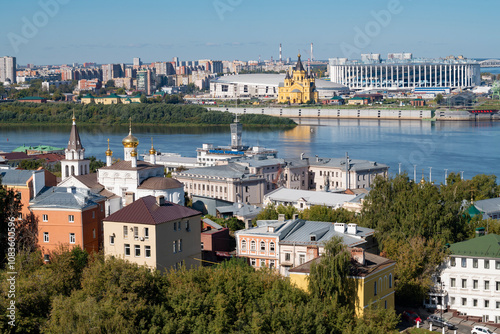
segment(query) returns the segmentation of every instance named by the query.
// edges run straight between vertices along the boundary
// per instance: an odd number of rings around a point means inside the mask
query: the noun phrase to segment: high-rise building
[[[7,56],[5,57],[1,57],[0,60],[0,82],[3,83],[10,81],[10,83],[15,83],[17,82],[16,77],[16,57],[11,57]]]
[[[142,64],[141,59],[137,57],[138,58],[133,58],[133,66],[141,66]]]

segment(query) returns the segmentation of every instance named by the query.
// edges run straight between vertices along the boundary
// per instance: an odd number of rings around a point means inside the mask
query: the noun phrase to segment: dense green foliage
[[[237,332],[248,333],[388,333],[394,329],[394,322],[383,322],[379,319],[394,319],[393,312],[381,311],[370,313],[369,317],[356,320],[350,308],[337,302],[317,298],[291,285],[288,280],[270,271],[264,270],[256,271],[243,261],[233,260],[214,267],[202,267],[195,269],[164,273],[149,270],[119,259],[109,258],[105,261],[100,255],[90,258],[78,247],[71,251],[61,250],[54,253],[50,264],[42,264],[40,253],[22,254],[18,256],[16,263],[18,267],[16,306],[17,310],[15,331],[19,333],[229,333]],[[7,301],[5,271],[0,273],[0,308],[5,309]],[[4,312],[0,316],[0,331],[8,332],[13,328],[8,326]]]
[[[180,105],[163,103],[143,104],[121,104],[113,105],[91,104],[87,105],[63,103],[39,104],[34,104],[14,102],[0,104],[0,123],[36,123],[67,124],[71,118],[74,111],[78,123],[103,124],[127,124],[131,118],[133,124],[169,124],[218,125],[229,124],[234,121],[234,115],[228,112],[209,110],[199,105]],[[257,115],[247,114],[237,118],[244,125],[290,126],[296,126],[295,122],[290,119],[265,115]]]
[[[227,227],[232,232],[243,229],[245,228],[245,224],[243,221],[239,220],[235,217],[228,218],[226,219],[222,218],[218,218],[211,215],[205,215],[205,218],[207,218],[211,220],[224,227]]]

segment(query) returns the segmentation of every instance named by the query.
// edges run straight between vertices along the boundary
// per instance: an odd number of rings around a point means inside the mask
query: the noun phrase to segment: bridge
[[[489,59],[487,60],[486,60],[479,62],[481,67],[500,67],[500,60],[496,59]]]

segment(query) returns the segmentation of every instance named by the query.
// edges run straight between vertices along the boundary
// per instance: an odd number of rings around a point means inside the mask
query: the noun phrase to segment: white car
[[[474,326],[471,332],[471,334],[491,334],[494,333],[487,328],[482,326]]]

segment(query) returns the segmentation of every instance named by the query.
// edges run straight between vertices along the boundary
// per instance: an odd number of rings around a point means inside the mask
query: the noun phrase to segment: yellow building
[[[310,101],[317,102],[318,100],[318,92],[316,91],[315,80],[311,74],[306,72],[302,64],[299,53],[297,63],[291,74],[288,71],[285,77],[284,82],[279,84],[278,98],[278,102],[281,103],[302,104]]]
[[[110,105],[123,103],[124,104],[136,103],[140,103],[140,95],[138,95],[124,99],[123,99],[119,96],[115,94],[112,94],[101,97],[95,97],[90,94],[86,94],[88,95],[82,97],[81,99],[81,103],[84,104],[90,104],[90,103]]]
[[[363,249],[356,248],[351,249],[353,260],[352,276],[348,277],[356,281],[356,294],[354,303],[357,316],[361,316],[364,309],[377,302],[381,307],[394,309],[395,305],[394,298],[394,278],[395,262],[389,259],[369,253],[365,253]],[[319,257],[294,268],[289,270],[290,281],[298,287],[307,291],[309,282],[308,277],[310,272],[311,264],[320,261],[321,257]]]

